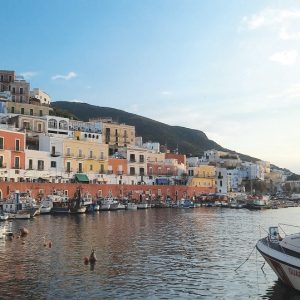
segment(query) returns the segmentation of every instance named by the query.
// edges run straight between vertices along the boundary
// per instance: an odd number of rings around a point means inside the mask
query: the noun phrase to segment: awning
[[[85,174],[75,174],[75,181],[83,183],[89,183],[89,179],[87,175]]]

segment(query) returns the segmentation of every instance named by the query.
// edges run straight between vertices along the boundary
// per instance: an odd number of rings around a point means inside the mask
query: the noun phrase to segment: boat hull
[[[276,250],[269,247],[264,243],[260,240],[256,246],[257,249],[276,274],[281,281],[288,286],[300,291],[300,258],[294,257],[281,252]]]

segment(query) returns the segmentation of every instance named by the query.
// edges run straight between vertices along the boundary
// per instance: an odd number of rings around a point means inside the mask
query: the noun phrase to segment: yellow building
[[[52,108],[46,105],[40,105],[25,103],[20,103],[8,101],[6,104],[7,112],[10,113],[27,115],[36,116],[42,116],[49,115],[53,110]]]
[[[65,172],[74,173],[85,173],[88,175],[90,175],[89,178],[94,177],[91,175],[99,174],[103,174],[107,172],[108,168],[108,145],[101,143],[102,141],[96,142],[87,138],[80,138],[80,132],[74,132],[74,138],[68,138],[64,139],[63,145],[64,161],[64,168]]]
[[[214,189],[216,185],[215,182],[216,171],[216,167],[215,166],[207,165],[200,165],[198,166],[193,168],[193,176],[190,181],[188,185],[192,186],[199,187]]]
[[[115,122],[110,118],[102,118],[98,119],[90,119],[90,122],[96,122],[94,121],[101,122],[102,126],[102,139],[103,143],[110,145],[111,151],[110,155],[114,153],[113,149],[118,149],[118,147],[126,147],[130,145],[133,146],[135,145],[135,127],[130,125],[122,124]]]

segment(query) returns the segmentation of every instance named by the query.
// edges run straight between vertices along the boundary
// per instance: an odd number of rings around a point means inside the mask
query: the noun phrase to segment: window
[[[102,151],[100,154],[100,159],[103,160],[104,158],[104,153]]]
[[[55,154],[56,150],[55,152],[56,149],[55,146],[52,146],[51,149],[51,153],[54,154]]]
[[[66,169],[67,172],[71,172],[71,162],[67,162],[67,169],[66,167],[67,171]]]
[[[20,87],[20,94],[23,94],[23,89],[24,88]]]
[[[14,163],[14,167],[15,169],[19,169],[20,167],[20,157],[15,157]]]
[[[41,116],[43,116],[43,111],[41,109],[39,112],[40,117]]]
[[[15,94],[16,92],[16,90],[14,86],[12,89],[12,93]]]
[[[56,161],[51,161],[51,168],[56,168]]]
[[[41,132],[42,130],[42,124],[39,123],[38,126],[38,132]]]
[[[23,102],[23,96],[20,96],[20,102]]]
[[[16,151],[20,151],[20,141],[21,140],[17,139],[15,141],[15,149]]]
[[[83,157],[82,152],[81,148],[80,150],[79,148],[79,155],[77,156],[82,157]]]
[[[144,168],[140,168],[140,175],[145,175]]]
[[[82,163],[79,163],[78,166],[78,173],[82,173],[83,171],[82,167]]]
[[[93,165],[90,165],[90,171],[93,171]]]
[[[93,158],[93,151],[91,149],[90,152],[89,157],[92,158]]]
[[[38,170],[44,170],[44,161],[42,160],[38,160]]]
[[[130,167],[130,175],[135,175],[135,168],[134,167]]]
[[[0,156],[0,168],[3,168],[4,167],[3,160],[3,156]]]
[[[140,162],[143,163],[144,163],[144,155],[140,155],[139,158]]]
[[[71,154],[71,149],[69,148],[67,148],[67,156],[70,156]]]
[[[100,166],[100,173],[104,173],[104,165],[102,163]]]
[[[21,114],[24,114],[24,110],[25,112],[24,108],[21,108]]]
[[[11,113],[15,113],[15,107],[11,107]],[[13,100],[14,100],[14,99],[13,98]]]
[[[0,137],[0,149],[2,149],[3,151],[4,147],[4,138],[2,137]]]
[[[135,162],[135,154],[130,154],[130,162]]]
[[[31,159],[29,159],[28,169],[32,170],[33,168],[33,160]]]
[[[33,109],[30,109],[30,115],[33,115]]]

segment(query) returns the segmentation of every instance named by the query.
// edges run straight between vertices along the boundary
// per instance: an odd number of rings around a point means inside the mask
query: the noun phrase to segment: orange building
[[[0,168],[14,169],[16,170],[21,169],[25,169],[25,135],[24,133],[0,129]]]
[[[108,161],[108,173],[118,175],[126,175],[127,173],[127,159],[115,158],[109,158]]]

